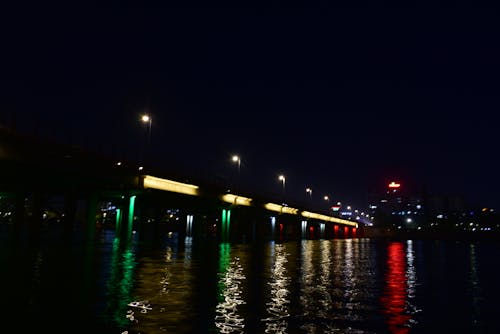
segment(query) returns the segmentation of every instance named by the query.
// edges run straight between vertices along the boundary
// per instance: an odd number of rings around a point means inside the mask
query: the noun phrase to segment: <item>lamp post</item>
[[[279,175],[279,180],[282,181],[283,197],[283,203],[285,200],[285,185],[286,179],[284,175]]]
[[[308,193],[311,201],[312,203],[312,189],[308,187],[307,189],[306,187],[306,193]]]
[[[145,124],[147,124],[147,128],[146,137],[144,145],[143,154],[142,160],[146,160],[146,158],[148,147],[151,143],[152,127],[152,118],[149,114],[145,114],[141,116],[141,121]]]
[[[232,160],[233,162],[237,163],[238,169],[238,176],[237,187],[236,187],[239,192],[240,176],[241,160],[240,156],[236,155],[233,155]]]

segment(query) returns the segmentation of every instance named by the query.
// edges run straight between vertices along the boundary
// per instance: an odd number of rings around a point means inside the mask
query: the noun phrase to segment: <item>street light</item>
[[[237,155],[233,155],[232,160],[233,162],[237,163],[238,167],[238,179],[237,188],[239,192],[240,175],[241,158]]]
[[[240,173],[240,169],[241,161],[240,157],[238,155],[234,155],[232,158],[233,163],[234,162],[237,162],[238,166],[238,174]]]
[[[306,188],[306,193],[309,193],[310,198],[312,201],[312,189],[310,188]]]
[[[141,120],[143,123],[148,125],[148,130],[146,134],[146,137],[144,145],[143,154],[144,155],[141,159],[146,160],[145,156],[148,145],[151,144],[152,126],[152,118],[150,115],[146,114],[145,114],[141,116]]]
[[[148,124],[148,139],[151,140],[151,135],[152,117],[150,115],[144,114],[143,116],[142,114],[141,120],[143,123]]]
[[[324,198],[325,201],[329,201],[329,196],[325,195]]]
[[[279,175],[279,178],[278,178],[281,182],[282,180],[283,194],[283,200],[284,202],[285,192],[285,182],[286,180],[284,175]]]

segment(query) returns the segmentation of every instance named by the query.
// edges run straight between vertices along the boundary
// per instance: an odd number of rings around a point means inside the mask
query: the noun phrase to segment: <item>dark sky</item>
[[[130,160],[136,160],[145,138],[145,129],[138,116],[146,111],[153,115],[151,153],[155,164],[177,168],[197,175],[234,180],[237,168],[229,159],[234,152],[242,155],[241,182],[249,187],[279,194],[281,190],[278,174],[285,173],[287,196],[305,200],[307,186],[313,187],[313,198],[318,202],[325,193],[333,199],[366,209],[368,195],[394,179],[418,193],[424,187],[432,194],[462,194],[471,204],[497,208],[500,201],[498,120],[500,77],[500,19],[496,8],[476,8],[463,5],[445,6],[443,2],[434,2],[429,6],[403,8],[348,2],[350,7],[334,2],[268,2],[266,6],[257,6],[258,2],[233,2],[210,7],[184,2],[182,6],[142,6],[132,2],[108,7],[22,5],[2,9],[0,24],[1,33],[0,122],[21,131],[76,144],[85,146]]]

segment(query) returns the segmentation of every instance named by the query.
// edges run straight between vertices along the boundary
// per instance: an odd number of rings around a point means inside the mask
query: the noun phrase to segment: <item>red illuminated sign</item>
[[[393,180],[388,186],[390,188],[400,188],[401,185],[399,183],[395,183]]]

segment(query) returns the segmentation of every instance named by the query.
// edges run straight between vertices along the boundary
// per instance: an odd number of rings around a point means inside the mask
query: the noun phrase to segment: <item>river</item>
[[[51,333],[441,333],[499,333],[498,311],[500,273],[497,269],[500,256],[500,244],[493,241],[386,240],[363,238],[320,240],[300,240],[284,242],[222,243],[210,238],[194,239],[159,229],[145,229],[140,233],[134,233],[129,241],[118,238],[112,229],[97,229],[91,237],[82,231],[65,232],[57,227],[44,227],[35,235],[2,226],[0,232],[1,297],[2,301],[0,331],[6,333],[46,332]]]

